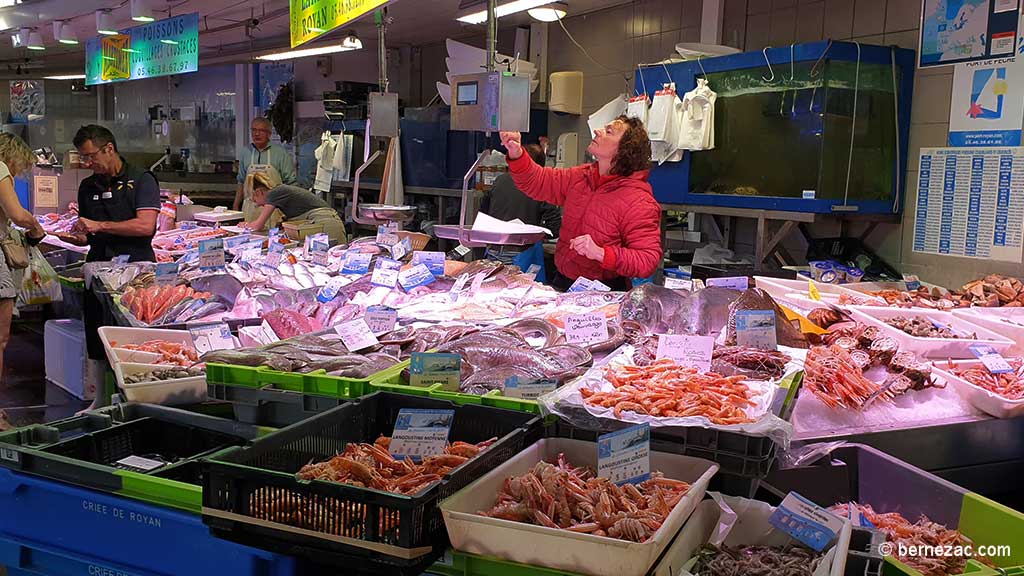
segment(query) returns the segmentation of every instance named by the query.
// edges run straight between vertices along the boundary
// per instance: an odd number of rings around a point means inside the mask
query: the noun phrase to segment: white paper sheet
[[[513,221],[511,222],[503,221],[481,212],[479,212],[472,226],[472,231],[508,234],[527,234],[543,232],[550,236],[553,235],[549,229]]]
[[[591,133],[602,129],[608,124],[620,116],[626,114],[627,104],[627,99],[625,94],[620,94],[614,99],[603,106],[588,118],[588,125]]]

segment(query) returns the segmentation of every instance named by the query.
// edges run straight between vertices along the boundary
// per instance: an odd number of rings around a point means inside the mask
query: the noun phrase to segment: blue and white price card
[[[469,274],[461,274],[456,280],[449,292],[451,301],[456,302],[469,281]]]
[[[917,275],[910,275],[904,274],[903,277],[906,287],[908,291],[916,291],[921,287],[921,283]]]
[[[395,459],[401,460],[408,456],[416,462],[423,458],[444,453],[455,414],[455,410],[405,409],[401,409],[397,417],[389,446],[389,452]]]
[[[413,353],[410,360],[410,383],[414,386],[424,387],[439,383],[443,385],[443,389],[457,392],[461,378],[461,355],[451,353]]]
[[[841,530],[845,521],[796,493],[790,492],[772,514],[768,523],[818,552],[824,551]]]
[[[271,242],[268,246],[268,253],[264,263],[275,268],[281,263],[285,248],[282,244],[275,242]]]
[[[197,222],[193,220],[189,220],[187,221],[183,221],[178,223],[178,229],[183,230],[195,230],[198,226]]]
[[[326,284],[322,287],[320,289],[317,294],[317,300],[322,303],[327,303],[333,301],[336,297],[341,288],[349,283],[349,279],[343,276],[335,276],[330,278]]]
[[[178,262],[168,262],[166,263],[159,263],[156,265],[155,276],[155,282],[159,285],[172,285],[176,283],[178,278],[179,266]]]
[[[397,310],[384,306],[369,306],[364,315],[364,319],[372,332],[376,335],[381,335],[393,331],[397,321]]]
[[[435,277],[424,264],[417,264],[408,269],[399,271],[399,282],[404,290],[407,292],[417,287],[431,284],[435,281]]]
[[[308,237],[309,243],[308,255],[312,263],[322,266],[327,266],[328,262],[329,238],[327,234],[321,233]]]
[[[395,243],[390,246],[390,253],[392,258],[396,260],[401,260],[412,251],[410,238],[406,237]]]
[[[650,424],[641,424],[603,435],[598,436],[598,477],[609,479],[618,485],[629,483],[634,484],[647,480],[650,476],[649,448],[650,444]]]
[[[984,365],[992,374],[1001,374],[1014,372],[1014,370],[1004,357],[999,354],[991,345],[976,344],[968,346],[972,352]]]
[[[116,256],[111,260],[114,265],[120,265],[122,266],[127,264],[130,260],[130,255],[124,254]]]
[[[424,264],[434,276],[443,276],[445,271],[445,255],[443,252],[429,251],[418,251],[413,252],[412,265],[420,264]]]
[[[358,318],[350,321],[338,324],[335,328],[336,333],[340,336],[346,348],[351,352],[356,352],[377,345],[379,342],[363,318]]]
[[[225,267],[225,254],[223,240],[219,238],[205,240],[199,241],[199,266],[201,270],[213,270]]]
[[[666,276],[664,280],[664,287],[673,290],[683,290],[692,291],[694,288],[692,279],[685,279]]]
[[[345,253],[341,269],[341,273],[346,274],[365,274],[369,271],[369,267],[372,259],[372,254],[355,251],[351,251]]]
[[[250,236],[246,234],[236,236],[223,239],[223,246],[225,251],[230,254],[235,255],[240,247],[250,241]]]
[[[591,280],[583,277],[579,277],[568,290],[568,292],[597,291],[606,292],[611,290],[611,288],[598,280]]]
[[[749,279],[745,276],[739,277],[707,278],[705,284],[709,287],[720,287],[743,291],[747,290],[749,286]]]
[[[279,243],[280,231],[279,227],[273,227],[268,232],[268,250],[270,245],[275,243]]]
[[[210,351],[235,348],[235,343],[230,331],[229,326],[225,323],[217,323],[213,324],[193,325],[188,326],[188,330],[193,340],[193,345],[198,354],[202,355]]]
[[[770,350],[777,350],[777,339],[774,310],[742,310],[736,313],[735,322],[737,345]]]
[[[506,378],[504,385],[503,396],[528,400],[535,400],[541,396],[556,389],[557,385],[557,380],[545,378],[534,380],[522,380],[517,376],[514,375]]]
[[[393,223],[386,225],[379,225],[377,231],[376,242],[377,244],[389,247],[397,243],[399,240],[397,233],[397,224]]]
[[[373,272],[371,278],[371,283],[376,286],[394,288],[398,281],[399,275],[399,271],[402,265],[400,262],[385,258],[378,258]]]

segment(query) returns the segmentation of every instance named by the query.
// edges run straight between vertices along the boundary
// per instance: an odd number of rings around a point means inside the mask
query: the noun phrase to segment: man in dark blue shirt
[[[131,261],[154,261],[155,257],[151,243],[161,205],[159,185],[154,175],[127,162],[119,155],[115,138],[108,129],[97,125],[88,125],[78,129],[73,142],[79,153],[83,164],[95,173],[81,182],[78,195],[79,219],[74,231],[80,240],[87,242],[91,246],[87,261],[106,261],[121,255],[128,255]]]

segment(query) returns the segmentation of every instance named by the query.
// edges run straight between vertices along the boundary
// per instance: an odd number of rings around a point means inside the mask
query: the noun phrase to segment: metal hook
[[[795,79],[795,44],[791,44],[791,74],[788,80],[789,83],[793,83]]]
[[[697,61],[702,73],[706,80],[707,74],[702,63],[702,59],[701,55],[697,55]]]
[[[772,69],[770,61],[767,54],[767,50],[771,47],[765,47],[762,51],[766,61],[766,63],[771,74],[771,78],[767,78],[762,74],[762,80],[768,83],[773,82],[775,78],[775,74],[773,69]]]

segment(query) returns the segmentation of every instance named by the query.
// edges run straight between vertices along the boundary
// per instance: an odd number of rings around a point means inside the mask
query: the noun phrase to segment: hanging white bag
[[[646,93],[630,98],[626,110],[626,117],[635,118],[641,121],[645,127],[648,125],[649,115],[650,99]]]

